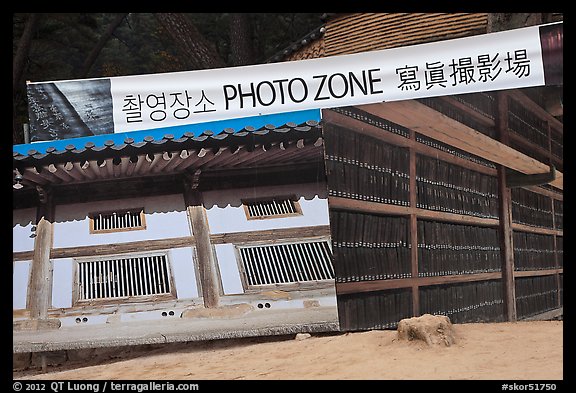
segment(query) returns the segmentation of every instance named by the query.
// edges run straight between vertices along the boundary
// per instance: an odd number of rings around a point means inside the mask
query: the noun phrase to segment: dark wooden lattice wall
[[[503,268],[502,237],[500,219],[498,171],[493,163],[363,111],[357,107],[346,107],[323,112],[326,169],[329,192],[330,218],[340,325],[342,331],[395,328],[400,319],[427,313],[448,315],[454,323],[502,321],[507,320]],[[512,188],[513,247],[515,260],[514,273],[515,303],[519,319],[560,307],[562,303],[562,200],[551,198],[552,192]],[[464,121],[471,127],[482,122],[471,120],[459,107],[476,105],[476,110],[492,120],[484,122],[480,132],[496,137],[494,117],[496,109],[492,98],[483,93],[474,98],[469,95],[455,99],[460,105],[447,107],[447,101],[441,98],[424,100],[427,105]]]

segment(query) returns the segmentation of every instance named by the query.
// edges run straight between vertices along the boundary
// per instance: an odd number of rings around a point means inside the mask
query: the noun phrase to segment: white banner
[[[92,111],[92,117],[105,117],[108,109],[109,124],[113,122],[113,132],[124,132],[178,126],[219,120],[320,108],[326,108],[476,92],[518,88],[545,85],[545,79],[539,26],[525,28],[444,41],[385,50],[307,60],[249,66],[194,71],[54,82],[55,90],[70,98],[75,90],[90,91],[90,84],[101,86],[93,89],[95,96],[101,90],[100,99],[68,100],[80,119],[76,122],[86,124],[86,129],[77,135],[100,134],[98,127],[91,127],[86,113]],[[35,116],[33,105],[39,108],[42,95],[37,92],[32,94],[30,116]],[[106,128],[106,122],[100,118],[100,128]],[[111,99],[106,99],[105,94],[111,94]],[[28,89],[35,88],[31,82]]]

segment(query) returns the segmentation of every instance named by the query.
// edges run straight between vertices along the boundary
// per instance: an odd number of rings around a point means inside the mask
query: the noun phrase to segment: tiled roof
[[[314,42],[320,39],[324,36],[326,29],[324,25],[323,25],[316,28],[306,35],[278,52],[266,61],[268,63],[283,61],[290,57],[290,55],[301,50],[301,49]]]
[[[161,139],[150,136],[144,137],[142,142],[135,142],[133,138],[127,136],[122,143],[117,143],[112,140],[106,140],[102,146],[96,146],[94,142],[89,141],[82,146],[75,145],[73,140],[63,149],[59,150],[53,147],[49,147],[44,154],[31,148],[25,155],[14,150],[13,155],[14,165],[38,165],[61,162],[108,158],[109,157],[154,153],[160,151],[178,151],[183,149],[216,148],[241,145],[251,147],[258,145],[264,145],[275,142],[286,142],[301,139],[315,139],[321,136],[321,126],[316,120],[310,120],[300,124],[290,122],[280,126],[266,125],[257,129],[253,127],[247,126],[239,130],[227,128],[218,133],[207,130],[198,135],[187,132],[177,139],[171,134],[164,134]]]
[[[165,134],[161,137],[146,136],[139,142],[128,136],[120,143],[110,140],[98,145],[90,141],[82,146],[71,144],[59,149],[50,146],[45,152],[30,150],[25,154],[13,151],[13,184],[15,192],[30,190],[37,186],[65,185],[105,180],[136,178],[142,176],[150,176],[171,175],[198,170],[207,171],[228,171],[242,169],[315,164],[323,160],[323,144],[321,124],[314,119],[298,124],[289,122],[280,126],[266,125],[257,129],[247,126],[239,130],[225,128],[220,132],[205,131],[198,135],[187,133],[177,138],[170,134]]]

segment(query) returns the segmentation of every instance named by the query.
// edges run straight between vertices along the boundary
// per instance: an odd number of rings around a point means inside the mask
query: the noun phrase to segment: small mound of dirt
[[[421,316],[401,320],[398,324],[397,332],[399,340],[419,340],[423,341],[430,346],[437,345],[441,345],[450,346],[455,343],[455,334],[450,320],[447,316],[439,315],[425,314]]]

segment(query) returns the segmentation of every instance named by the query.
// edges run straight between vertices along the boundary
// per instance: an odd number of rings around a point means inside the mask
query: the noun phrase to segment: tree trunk
[[[489,13],[488,16],[487,33],[493,32],[502,31],[542,24],[543,13]]]
[[[23,74],[24,74],[25,62],[28,55],[32,40],[32,37],[38,23],[39,15],[35,13],[31,13],[28,18],[22,35],[19,41],[17,50],[13,60],[13,91],[17,90],[21,81],[20,80]]]
[[[254,64],[254,53],[252,35],[252,26],[250,16],[250,14],[242,13],[230,13],[229,34],[232,65],[236,66]]]
[[[22,80],[26,66],[26,62],[30,49],[33,35],[38,23],[39,15],[35,13],[31,13],[28,18],[22,35],[19,40],[17,49],[13,59],[13,103],[17,102],[23,89]],[[23,137],[22,124],[17,119],[17,112],[13,104],[13,144],[23,143]]]
[[[106,30],[102,35],[96,45],[88,56],[84,62],[81,70],[78,75],[79,78],[86,78],[88,75],[99,54],[114,32],[128,14],[129,13],[121,13],[112,21]]]
[[[181,55],[183,64],[191,70],[225,67],[226,64],[213,48],[210,43],[199,31],[185,15],[180,13],[155,13],[155,16],[169,36],[176,44]]]

